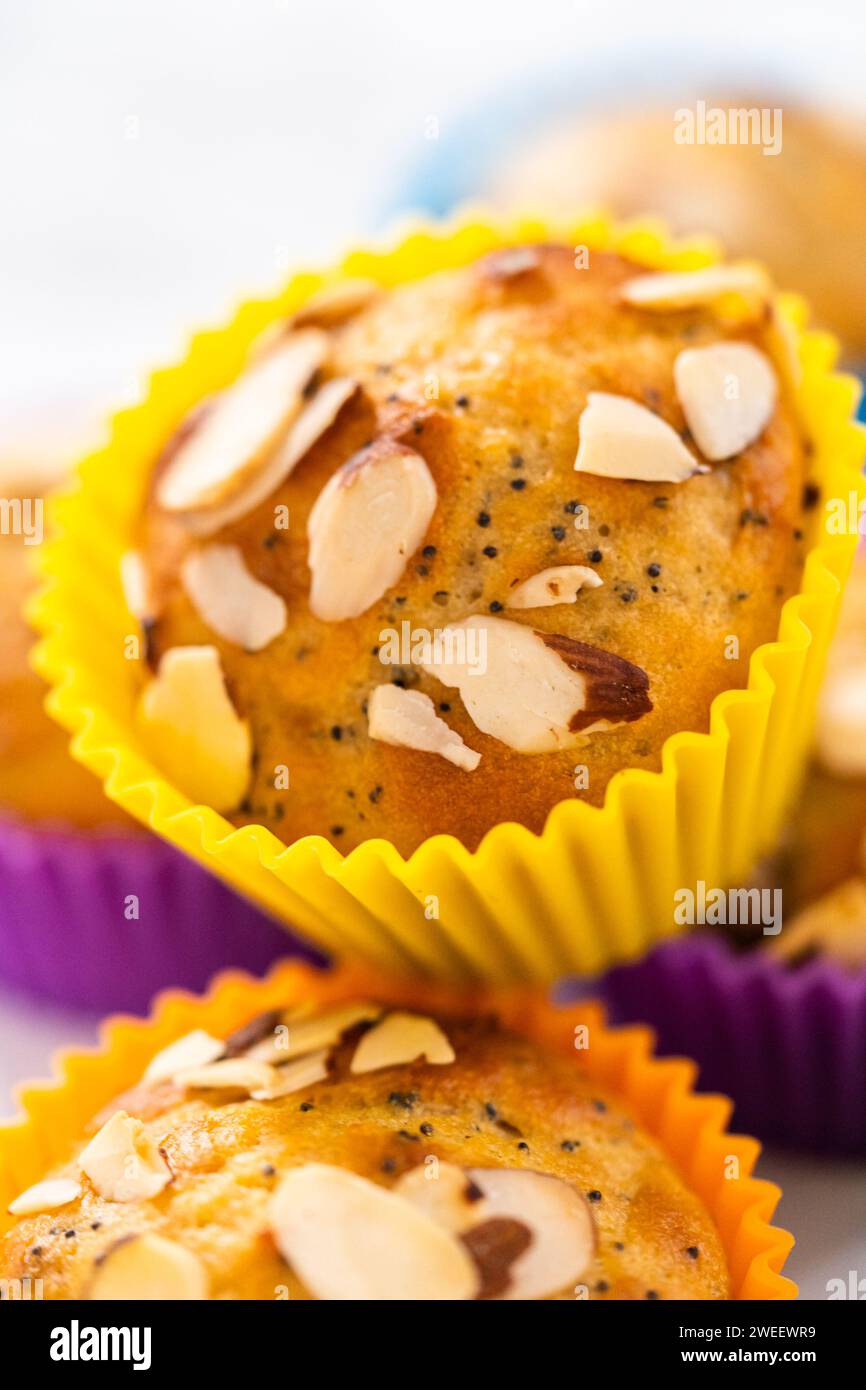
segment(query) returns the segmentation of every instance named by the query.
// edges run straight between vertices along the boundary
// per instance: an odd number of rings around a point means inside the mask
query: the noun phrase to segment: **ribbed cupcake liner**
[[[46,583],[30,612],[44,639],[34,658],[52,688],[48,709],[73,734],[73,752],[104,780],[108,794],[142,822],[332,953],[364,959],[379,969],[459,979],[552,981],[568,972],[591,973],[637,956],[675,928],[670,917],[675,890],[700,878],[712,883],[739,882],[774,844],[795,792],[808,751],[818,686],[857,536],[822,530],[820,510],[813,511],[801,587],[781,609],[777,638],[752,652],[747,688],[720,692],[711,706],[706,732],[679,732],[666,741],[659,773],[629,767],[611,779],[602,808],[569,797],[555,806],[539,836],[507,820],[493,827],[473,854],[447,834],[430,838],[405,860],[387,840],[369,840],[345,856],[319,834],[287,844],[262,825],[237,829],[209,806],[195,806],[151,761],[131,717],[144,677],[139,663],[124,660],[121,639],[131,622],[119,582],[119,558],[132,542],[154,456],[190,407],[238,373],[255,338],[271,322],[297,310],[322,283],[360,275],[389,286],[470,262],[497,246],[551,240],[619,251],[640,265],[677,270],[708,264],[716,255],[703,241],[674,244],[654,221],[617,228],[601,216],[558,227],[530,217],[495,224],[469,215],[451,225],[418,230],[387,250],[354,250],[332,274],[297,274],[274,300],[247,302],[226,328],[196,334],[184,362],[153,375],[146,400],[115,418],[108,446],[82,462],[76,488],[53,507],[57,537],[43,547]],[[801,374],[796,403],[813,446],[812,473],[826,496],[846,498],[859,488],[864,436],[851,422],[859,388],[855,380],[833,374],[836,346],[826,334],[805,333],[805,306],[782,295],[775,306],[794,336]]]
[[[100,1012],[119,1009],[145,1011],[156,991],[171,986],[200,990],[217,970],[236,965],[260,974],[276,959],[296,951],[316,960],[316,953],[179,852],[154,837],[45,828],[0,819],[0,976],[6,983],[68,1005]]]
[[[615,968],[592,986],[608,1006],[613,1021],[647,1023],[655,1030],[660,1054],[686,1054],[698,1063],[702,1087],[722,1090],[735,1100],[735,1122],[764,1140],[825,1153],[866,1154],[866,970],[853,976],[831,961],[816,959],[792,971],[759,948],[738,952],[718,936],[701,932],[658,947],[640,963]]]
[[[65,1160],[88,1120],[113,1098],[137,1082],[151,1057],[168,1043],[197,1027],[223,1037],[262,1011],[308,1003],[319,1006],[363,996],[413,1009],[497,1013],[503,1024],[567,1058],[623,1101],[707,1208],[718,1230],[728,1261],[732,1299],[777,1301],[796,1298],[797,1286],[781,1274],[794,1237],[769,1223],[782,1192],[776,1185],[751,1176],[761,1148],[754,1140],[727,1131],[730,1103],[722,1097],[694,1094],[695,1066],[685,1060],[661,1061],[653,1056],[651,1035],[643,1028],[609,1029],[597,1000],[562,1008],[539,991],[474,990],[460,993],[420,981],[399,982],[348,969],[321,971],[296,962],[283,962],[258,982],[236,971],[220,976],[202,998],[169,991],[156,1000],[148,1020],[114,1018],[104,1023],[98,1052],[62,1054],[56,1059],[53,1082],[29,1083],[18,1091],[23,1115],[0,1128],[0,1233],[14,1220],[5,1212],[10,1199],[41,1178],[49,1166]],[[590,1046],[576,1052],[574,1040],[576,1027],[586,1028]]]

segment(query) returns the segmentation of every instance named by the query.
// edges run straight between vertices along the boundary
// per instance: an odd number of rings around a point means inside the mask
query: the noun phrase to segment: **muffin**
[[[598,1059],[611,1044],[598,1017],[554,1010],[542,1003],[436,998],[423,1012],[418,996],[371,989],[354,996],[346,981],[320,982],[293,972],[270,986],[267,1010],[250,1015],[255,993],[233,979],[218,990],[210,1014],[240,1021],[217,1037],[204,1023],[154,1048],[147,1029],[127,1038],[130,1051],[150,1050],[130,1088],[112,1097],[69,1144],[67,1157],[7,1203],[13,1219],[0,1247],[0,1272],[5,1279],[39,1278],[48,1299],[659,1299],[728,1299],[735,1294],[735,1278],[721,1233],[704,1203],[635,1116],[635,1102],[598,1079]],[[719,1135],[718,1154],[694,1165],[715,1193],[733,1140]],[[739,1186],[750,1205],[762,1188],[743,1173],[729,1194],[727,1228],[736,1223]],[[749,1265],[748,1247],[779,1235],[756,1222],[738,1257],[738,1271]],[[706,1146],[713,1125],[698,1127]],[[683,1133],[697,1132],[682,1116]]]
[[[849,581],[821,695],[815,757],[778,853],[765,863],[750,890],[764,895],[760,918],[750,910],[747,921],[724,921],[655,951],[644,963],[612,971],[598,986],[618,1021],[641,1020],[657,1029],[662,1051],[695,1056],[706,1084],[730,1092],[737,1106],[736,1122],[765,1138],[822,1152],[866,1153],[866,1117],[861,1100],[866,1067],[866,659],[866,556],[860,551]],[[762,910],[773,906],[773,920]]]
[[[764,95],[758,100],[730,93],[705,101],[705,109],[768,111],[772,120],[758,143],[679,143],[674,100],[664,107],[641,107],[609,112],[585,112],[540,133],[499,160],[487,192],[498,205],[541,207],[569,215],[576,206],[606,206],[622,217],[636,216],[652,205],[679,233],[708,232],[717,235],[732,255],[755,255],[765,262],[782,288],[796,288],[807,295],[819,320],[838,334],[851,361],[866,361],[866,276],[861,249],[866,228],[866,143],[861,123],[838,111],[813,109]]]
[[[4,888],[0,903],[0,976],[10,984],[79,1008],[146,1008],[156,989],[174,983],[200,989],[216,969],[237,962],[262,970],[287,948],[286,936],[260,914],[143,830],[133,818],[106,796],[99,782],[69,755],[67,735],[44,713],[45,684],[28,664],[34,636],[21,611],[35,585],[33,560],[43,539],[45,497],[57,487],[63,472],[38,461],[0,468],[0,491],[22,524],[0,534],[0,621],[4,639],[0,647],[0,867]]]
[[[269,333],[231,389],[197,408],[156,458],[133,565],[132,603],[145,621],[153,678],[139,705],[139,730],[158,764],[192,797],[227,813],[236,825],[262,823],[288,841],[318,833],[344,851],[381,836],[407,855],[431,834],[453,834],[470,850],[506,816],[539,833],[552,807],[569,796],[600,806],[611,778],[624,768],[659,769],[664,741],[679,730],[705,731],[715,695],[746,683],[751,652],[776,634],[782,605],[800,583],[809,446],[795,412],[765,280],[753,267],[736,265],[677,277],[651,276],[622,255],[543,244],[505,248],[466,266],[384,292],[351,290],[338,313],[330,300]]]

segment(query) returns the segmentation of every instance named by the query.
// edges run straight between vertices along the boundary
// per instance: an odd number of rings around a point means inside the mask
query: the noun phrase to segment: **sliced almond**
[[[154,1083],[173,1078],[180,1070],[196,1066],[204,1066],[217,1060],[225,1052],[225,1044],[202,1029],[195,1029],[171,1043],[154,1056],[143,1074],[144,1083]]]
[[[698,348],[686,349],[678,355],[674,365],[674,376],[677,395],[691,433],[704,456],[714,461],[729,458],[739,453],[758,438],[772,417],[778,394],[777,379],[770,362],[761,351],[747,343],[724,342]]]
[[[455,1053],[447,1037],[437,1023],[430,1018],[395,1010],[361,1037],[351,1062],[350,1071],[354,1074],[362,1074],[383,1068],[407,1064],[423,1057],[429,1064],[438,1065],[451,1064],[455,1059]]]
[[[499,249],[483,257],[479,264],[485,278],[498,282],[506,282],[520,277],[539,268],[541,261],[538,246],[516,246]]]
[[[368,703],[369,734],[371,738],[393,745],[438,754],[462,769],[472,772],[478,765],[482,755],[466,746],[461,736],[450,728],[437,714],[432,700],[425,693],[406,689],[390,684],[382,684],[373,691]]]
[[[737,295],[751,302],[765,303],[770,293],[770,282],[762,268],[749,262],[710,266],[692,271],[647,273],[633,278],[622,286],[620,296],[627,304],[647,310],[670,311],[691,308],[713,303],[726,295]]]
[[[152,622],[156,613],[156,605],[148,572],[141,551],[131,550],[123,554],[120,561],[120,570],[121,584],[127,607],[132,616],[142,623]]]
[[[203,621],[221,637],[251,652],[261,651],[285,630],[287,618],[286,605],[281,596],[250,574],[239,547],[232,545],[211,545],[192,551],[181,565],[181,578],[187,593]]]
[[[866,878],[855,876],[834,888],[796,914],[790,922],[784,924],[782,932],[768,940],[766,950],[777,958],[793,963],[815,952],[833,960],[849,971],[859,970],[866,966]]]
[[[187,1089],[224,1089],[245,1091],[250,1095],[253,1091],[270,1090],[276,1081],[275,1070],[268,1063],[254,1060],[248,1057],[238,1057],[215,1061],[207,1065],[187,1068],[175,1073],[174,1081]]]
[[[174,454],[157,483],[156,499],[165,510],[185,512],[220,505],[243,486],[276,446],[302,406],[304,388],[325,359],[329,346],[328,336],[313,328],[289,335],[264,356],[258,357],[232,385],[217,397],[211,409]]]
[[[205,1269],[198,1257],[186,1247],[152,1232],[120,1238],[100,1259],[87,1295],[90,1300],[110,1301],[203,1300],[208,1298],[208,1281]]]
[[[311,1086],[328,1077],[328,1050],[322,1050],[300,1058],[281,1067],[273,1069],[274,1078],[267,1087],[249,1092],[252,1099],[262,1101],[273,1100]]]
[[[171,1169],[140,1121],[131,1117],[123,1110],[118,1110],[102,1127],[78,1157],[79,1166],[93,1184],[100,1196],[112,1201],[125,1202],[146,1200],[156,1195],[172,1180]]]
[[[487,1240],[488,1267],[496,1254],[509,1265],[498,1273],[508,1275],[496,1296],[509,1300],[546,1298],[577,1283],[591,1262],[595,1251],[595,1228],[591,1210],[583,1196],[570,1184],[552,1176],[522,1169],[472,1168],[466,1170],[440,1161],[432,1171],[422,1165],[399,1178],[394,1190],[450,1230],[463,1235],[499,1219],[514,1220],[528,1228],[530,1243],[513,1240],[514,1232],[499,1231],[500,1240]],[[487,1267],[488,1282],[495,1271]]]
[[[312,1017],[286,1018],[281,1026],[250,1048],[246,1055],[251,1058],[277,1065],[292,1058],[302,1056],[323,1048],[331,1048],[339,1043],[344,1033],[358,1024],[375,1020],[382,1014],[382,1006],[363,1001],[340,1005]]]
[[[575,746],[594,728],[620,722],[632,722],[651,710],[646,673],[634,664],[602,650],[556,634],[541,633],[510,620],[477,615],[445,628],[437,642],[429,644],[423,669],[450,687],[456,687],[472,720],[479,729],[519,752],[536,753]]]
[[[561,565],[547,568],[535,574],[512,590],[506,600],[506,607],[516,609],[528,609],[575,602],[577,595],[582,588],[598,588],[604,583],[599,575],[589,567],[578,565]]]
[[[218,651],[214,646],[175,647],[162,656],[157,673],[141,694],[136,712],[136,724],[156,763],[195,801],[223,811],[234,809],[242,799],[249,782],[252,746],[249,724],[238,716],[227,693]]]
[[[8,1205],[7,1211],[14,1216],[28,1215],[37,1212],[56,1209],[78,1199],[81,1194],[81,1186],[77,1181],[67,1178],[57,1178],[40,1181],[25,1190]]]
[[[580,441],[574,467],[576,471],[604,477],[635,481],[681,483],[703,469],[686,447],[674,429],[650,410],[629,398],[601,392],[590,392],[587,405],[580,416]]]
[[[312,574],[310,608],[315,616],[325,621],[340,621],[361,615],[399,579],[411,554],[419,547],[435,510],[438,491],[425,460],[418,452],[384,437],[361,450],[331,477],[314,504],[308,519],[309,563]]]
[[[375,281],[361,277],[342,280],[322,287],[294,314],[292,322],[297,326],[317,325],[324,327],[331,327],[344,322],[365,308],[381,293],[381,288]]]
[[[471,1257],[456,1237],[403,1198],[344,1169],[313,1163],[288,1171],[271,1199],[269,1214],[271,1229],[280,1252],[315,1298],[326,1300],[432,1301],[473,1299],[480,1283]]]
[[[514,1285],[513,1267],[533,1243],[533,1234],[522,1220],[510,1217],[494,1217],[471,1227],[461,1235],[461,1239],[473,1258],[479,1273],[480,1287],[477,1297],[481,1299],[506,1299]],[[521,1299],[530,1296],[525,1294],[520,1294]]]

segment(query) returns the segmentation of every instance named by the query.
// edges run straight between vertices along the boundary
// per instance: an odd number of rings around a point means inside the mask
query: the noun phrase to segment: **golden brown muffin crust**
[[[803,443],[784,389],[769,426],[743,453],[680,485],[631,482],[575,473],[580,417],[590,391],[619,393],[651,408],[693,447],[674,388],[673,364],[681,350],[732,338],[769,349],[765,322],[731,324],[709,309],[659,314],[628,308],[619,301],[619,288],[641,269],[616,255],[592,252],[588,269],[576,269],[570,248],[545,246],[537,269],[505,280],[496,273],[497,256],[398,288],[336,330],[328,376],[354,376],[362,389],[274,496],[211,539],[238,545],[252,574],[286,599],[289,626],[265,651],[253,655],[214,637],[177,581],[178,564],[191,542],[182,524],[148,505],[142,544],[164,606],[152,634],[155,657],[181,644],[216,643],[235,707],[251,723],[255,756],[249,793],[233,819],[268,824],[285,839],[321,832],[345,851],[367,838],[385,836],[406,854],[428,835],[448,831],[473,848],[491,825],[512,818],[539,832],[555,803],[575,795],[599,805],[611,776],[624,767],[658,770],[664,740],[677,730],[706,730],[713,696],[746,682],[750,652],[776,634],[780,605],[796,586],[802,558]],[[432,630],[474,614],[497,613],[515,584],[557,563],[590,565],[605,582],[572,603],[502,615],[601,648],[639,666],[648,676],[651,713],[590,736],[584,747],[527,756],[478,731],[457,693],[417,669],[386,667],[377,659],[383,632],[402,623]],[[335,469],[384,431],[422,453],[436,482],[438,502],[426,535],[397,584],[357,619],[323,623],[310,614],[306,527],[311,506]],[[373,688],[391,679],[428,693],[450,726],[483,758],[470,774],[438,756],[370,740],[365,709]],[[274,530],[274,504],[289,507],[290,529]],[[275,768],[289,767],[289,791],[274,790]],[[588,528],[574,527],[577,504],[588,508]],[[574,785],[577,766],[586,766],[589,784]]]
[[[234,1099],[226,1092],[194,1093],[187,1098],[172,1081],[128,1091],[92,1122],[93,1131],[119,1107],[144,1120],[175,1174],[173,1182],[151,1201],[119,1203],[100,1199],[86,1178],[82,1198],[58,1211],[21,1219],[0,1245],[0,1271],[6,1277],[41,1277],[46,1299],[85,1297],[96,1260],[122,1236],[154,1230],[194,1252],[207,1268],[213,1298],[309,1298],[309,1293],[279,1255],[267,1225],[267,1203],[280,1178],[290,1167],[321,1162],[348,1169],[388,1188],[431,1155],[464,1167],[521,1168],[554,1175],[573,1185],[588,1199],[597,1234],[596,1255],[584,1278],[589,1298],[728,1298],[726,1259],[710,1216],[621,1104],[588,1080],[577,1066],[500,1027],[492,1017],[465,1019],[439,1015],[438,1019],[457,1053],[454,1064],[434,1066],[422,1061],[354,1076],[347,1070],[360,1033],[347,1034],[336,1052],[330,1078],[282,1099],[265,1103]],[[74,1163],[59,1171],[75,1174]]]

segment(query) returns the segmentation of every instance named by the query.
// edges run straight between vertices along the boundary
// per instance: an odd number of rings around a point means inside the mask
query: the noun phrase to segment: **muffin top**
[[[11,1203],[18,1220],[0,1244],[0,1274],[41,1279],[46,1298],[416,1299],[657,1298],[725,1299],[729,1293],[727,1264],[711,1217],[623,1105],[589,1080],[579,1066],[500,1026],[495,1016],[422,1015],[361,1000],[312,1011],[267,1012],[225,1040],[196,1029],[153,1057],[140,1083],[96,1116],[68,1161]]]
[[[750,652],[776,635],[780,606],[796,586],[802,562],[805,444],[793,410],[779,326],[764,278],[750,266],[732,266],[681,276],[651,276],[619,255],[546,245],[505,248],[469,265],[387,291],[347,284],[266,335],[239,381],[185,420],[155,466],[137,554],[127,557],[132,607],[145,621],[154,676],[139,706],[139,728],[156,761],[186,792],[243,822],[265,823],[286,839],[319,832],[343,849],[382,835],[406,854],[428,835],[448,831],[473,848],[492,824],[512,818],[539,832],[552,806],[573,795],[600,805],[610,778],[623,767],[659,768],[664,740],[678,730],[706,730],[713,696],[746,682]]]

